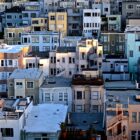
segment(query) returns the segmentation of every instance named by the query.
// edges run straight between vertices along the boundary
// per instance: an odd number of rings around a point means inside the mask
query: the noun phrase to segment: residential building
[[[46,77],[49,76],[49,66],[50,64],[49,63],[50,61],[46,52],[42,53],[34,53],[36,54],[32,53],[31,53],[27,55],[23,58],[23,64],[25,69],[32,68],[39,68],[39,70],[43,71],[43,75]]]
[[[2,16],[2,27],[4,28],[7,27],[5,28],[10,27],[15,27],[23,25],[22,24],[22,10],[25,8],[16,6],[9,9],[6,9],[6,10]]]
[[[110,13],[114,15],[117,15],[120,14],[118,15],[122,14],[122,1],[124,0],[110,0]]]
[[[85,112],[89,113],[89,112],[93,113],[98,112],[103,112],[104,102],[104,86],[103,88],[104,83],[102,79],[97,77],[99,76],[97,74],[96,77],[88,76],[81,74],[77,74],[79,75],[74,75],[72,79],[72,83],[73,97],[73,112]]]
[[[31,30],[31,26],[22,26],[18,27],[12,27],[4,28],[4,42],[9,45],[16,45],[21,44],[21,33],[26,32],[32,31]]]
[[[6,9],[10,9],[12,7],[12,3],[11,2],[1,1],[0,2],[0,13],[5,11]]]
[[[32,100],[31,102],[29,98],[28,99],[22,98],[24,99],[0,99],[0,104],[1,108],[0,115],[0,139],[3,140],[20,140],[22,136],[22,130],[25,124],[25,120],[27,117],[32,108]]]
[[[40,70],[36,68],[32,68],[28,69],[18,69],[14,70],[14,72],[12,73],[8,79],[8,97],[14,97],[18,98],[31,97],[33,99],[34,103],[35,104],[39,103],[39,88],[42,84],[44,80],[43,71]]]
[[[125,33],[117,32],[111,32],[105,33],[107,32],[102,32],[100,37],[100,41],[103,45],[103,54],[110,54],[108,55],[113,54],[121,54],[121,55],[125,54]]]
[[[130,26],[128,27],[127,27],[125,31],[126,47],[126,53],[128,60],[129,66],[129,70],[131,79],[134,79],[132,80],[136,79],[137,68],[137,64],[139,59],[140,53],[140,35],[139,30],[140,32],[140,27],[138,26]]]
[[[105,83],[106,95],[106,110],[105,108],[106,116],[106,122],[105,120],[106,127],[106,131],[107,139],[110,140],[114,139],[117,140],[121,139],[125,140],[129,140],[138,139],[140,138],[139,134],[140,130],[140,120],[139,122],[140,114],[140,98],[139,89],[136,89],[136,85],[134,84],[130,81],[119,81],[117,82],[107,82]]]
[[[110,9],[111,11],[110,6],[110,0],[94,0],[92,3],[92,9],[100,9],[101,11],[101,15],[110,15]]]
[[[26,32],[21,34],[21,40],[22,44],[28,44],[32,47],[32,51],[35,52],[45,52],[49,51],[54,50],[61,45],[61,40],[60,42],[61,34],[59,32],[45,31],[37,31],[33,32],[28,32],[28,33]]]
[[[103,58],[102,67],[102,73],[103,79],[107,81],[107,80],[109,81],[118,80],[120,81],[123,80],[121,81],[126,80],[130,80],[130,78],[128,68],[128,59],[120,55],[106,55],[104,59]]]
[[[102,22],[101,29],[102,31],[117,32],[121,32],[121,15],[109,15],[102,17]]]
[[[82,29],[83,27],[82,22],[83,10],[79,8],[74,8],[76,9],[70,8],[68,9],[67,10],[67,14],[68,18],[67,16],[68,20],[67,18],[68,22],[67,20],[68,24],[67,22],[68,34],[70,36],[81,36],[82,34]]]
[[[50,78],[46,78],[45,81],[41,86],[39,90],[39,103],[48,103],[61,104],[68,105],[68,110],[69,112],[72,111],[72,95],[71,80],[67,78],[61,77],[48,77]]]
[[[100,33],[101,25],[101,13],[100,9],[84,9],[83,12],[83,35],[86,37],[91,37],[95,36],[93,37],[98,37]]]
[[[83,69],[90,68],[100,69],[102,64],[103,50],[103,46],[100,44],[99,44],[98,40],[94,39],[81,39],[78,43],[76,50],[76,53],[77,69],[78,72],[81,73]]]
[[[15,69],[19,68],[23,68],[23,58],[30,50],[29,51],[29,46],[27,45],[11,45],[1,44],[0,47],[0,96],[3,97],[7,97],[7,80],[9,76]]]
[[[31,21],[33,21],[30,19],[34,18],[37,18],[42,14],[44,9],[43,10],[43,5],[42,1],[40,1],[36,2],[38,1],[34,2],[31,1],[29,2],[24,3],[24,7],[26,8],[22,11],[22,24],[25,25],[31,25]]]
[[[40,17],[38,18],[32,18],[31,21],[32,31],[43,31],[47,30],[48,26],[47,22],[47,18]]]
[[[44,140],[42,139],[58,140],[61,132],[60,124],[61,126],[61,124],[66,122],[67,114],[67,108],[69,108],[65,105],[59,104],[40,104],[36,106],[33,106],[32,110],[28,116],[28,118],[26,120],[26,124],[24,128],[24,139],[22,140],[40,139]]]
[[[67,34],[67,12],[63,11],[56,11],[54,12],[49,12],[48,14],[48,18],[49,28],[47,28],[51,31],[63,32],[62,33],[65,37]]]
[[[77,69],[76,64],[76,47],[58,47],[56,51],[52,51],[49,53],[50,63],[50,75],[55,75],[59,76],[70,77],[68,78],[72,77],[72,75],[76,73]]]

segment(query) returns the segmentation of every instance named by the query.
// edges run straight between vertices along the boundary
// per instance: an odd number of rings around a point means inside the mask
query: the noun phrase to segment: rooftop
[[[0,53],[16,53],[20,52],[23,48],[28,47],[30,46],[24,45],[13,45],[1,44],[0,47]]]
[[[136,89],[136,85],[130,81],[112,81],[110,82],[105,82],[105,88],[109,90],[116,90],[119,89],[117,90],[128,89]]]
[[[132,26],[128,25],[125,30],[126,34],[128,32],[140,32],[140,26]]]
[[[24,35],[47,35],[45,34],[50,35],[59,35],[59,32],[53,31],[28,31],[30,32],[25,32],[21,34]]]
[[[61,77],[49,77],[49,79],[48,77],[42,85],[41,88],[50,88],[63,87],[70,87],[71,85],[71,80],[67,78]]]
[[[88,130],[91,126],[92,127],[97,131],[103,131],[103,113],[71,113],[70,115],[70,119],[71,123],[74,127],[75,128],[84,130]]]
[[[5,13],[21,13],[23,11],[21,10],[25,10],[23,9],[25,8],[16,6],[9,9],[7,9],[6,8]]]
[[[76,47],[58,47],[57,50],[58,53],[65,53],[72,52],[76,52]]]
[[[38,80],[42,74],[43,72],[40,70],[36,68],[30,68],[28,69],[15,69],[13,73],[10,75],[9,79],[27,79]]]
[[[28,117],[26,123],[26,127],[25,125],[24,129],[28,134],[28,132],[35,133],[47,133],[45,132],[56,133],[58,131],[60,131],[60,124],[65,121],[67,115],[67,111],[68,107],[64,105],[60,104],[38,104],[37,106],[33,106],[32,110],[28,115]]]
[[[72,81],[72,85],[87,85],[100,86],[104,84],[104,83],[103,79],[96,77],[86,77],[85,75],[79,74],[77,74],[73,76]]]

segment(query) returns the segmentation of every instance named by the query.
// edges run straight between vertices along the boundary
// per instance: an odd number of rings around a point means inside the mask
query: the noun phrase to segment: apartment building
[[[40,103],[39,102],[39,88],[42,84],[44,80],[43,71],[40,70],[36,68],[31,68],[29,69],[18,69],[14,70],[14,71],[10,76],[8,79],[8,97],[23,98],[28,97],[28,96],[32,98],[34,102],[34,104]]]
[[[94,0],[92,3],[92,9],[100,9],[101,11],[101,15],[110,15],[110,9],[111,11],[110,6],[110,0]]]
[[[108,82],[105,84],[106,92],[106,122],[105,120],[106,126],[106,131],[107,139],[110,140],[114,139],[115,140],[122,140],[120,139],[127,140],[136,140],[140,138],[139,131],[140,133],[140,119],[139,121],[140,115],[140,100],[139,95],[140,97],[139,90],[140,89],[136,89],[136,85],[134,84],[130,81],[120,81],[118,82]]]
[[[105,15],[107,16],[102,16],[102,17],[101,31],[102,31],[106,32],[104,31],[108,32],[106,31],[113,32],[121,32],[122,27],[121,24],[121,15]]]
[[[129,70],[131,79],[134,79],[132,80],[136,79],[137,69],[137,64],[139,59],[140,53],[140,35],[139,30],[140,32],[140,27],[138,26],[130,26],[128,27],[127,27],[125,31],[126,47],[126,55],[128,59],[129,66]]]
[[[3,28],[8,27],[15,27],[23,25],[22,24],[22,10],[25,8],[16,6],[9,9],[6,9],[3,15],[2,16],[2,26]]]
[[[30,1],[32,2],[28,2],[24,3],[24,7],[26,8],[22,11],[22,24],[25,25],[31,25],[31,19],[34,18],[38,18],[40,16],[44,9],[43,8],[43,2],[42,1],[34,2]]]
[[[72,95],[71,80],[67,78],[61,77],[48,77],[50,78],[46,78],[44,83],[42,85],[39,90],[39,103],[49,103],[60,104],[67,105],[68,106],[68,110],[69,112],[72,111]]]
[[[99,44],[98,40],[94,39],[81,39],[78,43],[78,45],[76,49],[76,53],[77,53],[76,57],[77,63],[77,69],[79,73],[81,73],[83,69],[90,68],[100,69],[102,64],[103,50],[103,46],[100,44]]]
[[[125,54],[125,33],[113,32],[105,33],[107,32],[102,32],[100,37],[100,41],[103,45],[103,54],[123,54],[121,55]]]
[[[36,139],[44,140],[48,139],[53,140],[58,140],[60,136],[61,130],[60,126],[61,124],[66,122],[67,116],[67,111],[68,107],[66,105],[58,104],[40,104],[36,106],[33,106],[32,110],[28,116],[28,117],[26,120],[26,124],[24,128],[24,136],[23,140],[38,140]]]
[[[56,51],[52,51],[49,53],[50,63],[50,75],[54,75],[68,77],[72,77],[72,75],[76,73],[77,69],[76,64],[76,47],[58,47]]]
[[[124,0],[110,0],[110,10],[111,14],[115,15],[116,13],[116,15],[121,14],[122,14],[122,1]]]
[[[120,55],[106,55],[104,59],[103,58],[102,67],[102,71],[103,79],[106,80],[112,81],[115,80],[130,80],[130,78],[128,68],[128,59]]]
[[[67,12],[63,11],[56,11],[54,12],[49,12],[48,14],[48,18],[49,28],[47,28],[51,31],[63,32],[62,33],[65,37],[67,34]]]
[[[74,8],[76,9],[70,8],[68,9],[67,10],[67,14],[68,18],[67,25],[68,35],[70,36],[74,36],[72,35],[77,36],[81,36],[82,35],[82,31],[83,27],[82,22],[83,10],[79,8]]]
[[[0,13],[5,11],[6,9],[10,9],[12,7],[12,3],[9,1],[10,2],[6,1],[8,2],[4,1],[0,1]]]
[[[2,44],[0,47],[0,96],[3,97],[7,97],[7,80],[9,76],[15,69],[19,68],[23,68],[23,58],[29,51],[29,46],[27,45],[10,45]]]
[[[86,75],[80,74],[76,74],[78,75],[74,75],[72,79],[72,83],[73,97],[73,102],[72,106],[73,112],[87,112],[87,113],[91,112],[91,113],[103,112],[104,100],[104,89],[103,87],[104,83],[102,79],[97,77],[99,76],[97,74],[96,77],[92,77],[91,75],[86,77]]]
[[[38,18],[32,18],[31,21],[32,31],[43,31],[47,30],[48,26],[47,22],[47,18],[40,17]]]
[[[93,37],[98,37],[100,32],[101,26],[101,13],[100,9],[84,9],[83,12],[83,35],[86,37],[91,37],[95,36]]]
[[[60,42],[61,34],[59,32],[45,31],[36,31],[34,32],[30,32],[26,33],[26,32],[21,34],[21,40],[22,44],[30,44],[28,45],[32,46],[32,51],[35,52],[45,52],[49,51],[54,50],[61,45],[61,40]]]
[[[21,33],[26,32],[30,32],[31,30],[31,26],[22,26],[18,27],[14,27],[4,28],[4,42],[9,45],[16,45],[21,44]]]
[[[31,110],[33,105],[32,106],[32,101],[29,100],[31,99],[22,98],[24,99],[0,99],[0,105],[1,109],[0,114],[0,139],[3,140],[20,140],[22,137],[22,130],[25,124],[25,120],[27,116]]]

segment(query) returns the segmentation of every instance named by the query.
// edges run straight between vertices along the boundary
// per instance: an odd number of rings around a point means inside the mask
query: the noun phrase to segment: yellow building
[[[47,24],[47,18],[32,18],[31,27],[32,25],[32,30],[35,31],[40,31],[47,30],[48,25]]]
[[[67,12],[49,12],[48,16],[49,18],[49,30],[55,31],[59,31],[63,33],[63,35],[67,35]]]

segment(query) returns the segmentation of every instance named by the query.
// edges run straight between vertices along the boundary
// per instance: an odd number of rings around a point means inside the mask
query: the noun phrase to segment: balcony
[[[111,136],[107,136],[107,140],[122,140],[123,138],[123,134],[121,132],[119,135]]]

